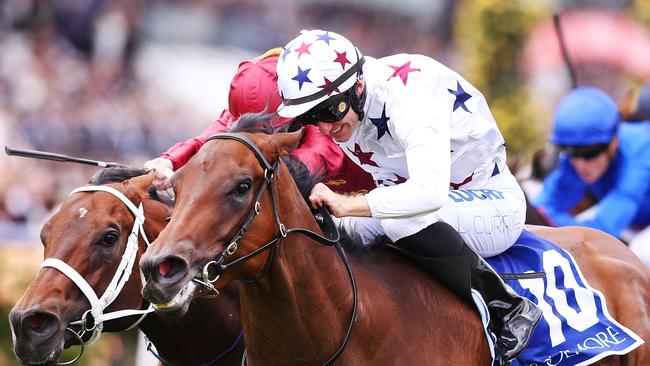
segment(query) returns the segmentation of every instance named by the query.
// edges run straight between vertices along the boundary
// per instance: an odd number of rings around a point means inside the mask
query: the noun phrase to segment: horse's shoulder
[[[350,257],[354,273],[359,278],[361,283],[371,284],[374,289],[380,289],[381,297],[388,295],[399,301],[416,298],[425,306],[431,301],[442,302],[454,302],[458,300],[454,295],[414,263],[393,250],[385,247],[373,250],[358,250],[351,253]]]
[[[388,327],[401,339],[409,339],[408,334],[418,334],[425,338],[430,338],[433,345],[440,340],[440,329],[447,329],[445,334],[453,334],[452,337],[463,337],[468,344],[476,344],[480,347],[484,347],[485,343],[479,316],[470,305],[462,301],[428,274],[406,258],[387,248],[382,248],[369,251],[355,251],[349,255],[350,261],[357,280],[359,291],[360,310],[357,323],[365,329],[384,329]]]

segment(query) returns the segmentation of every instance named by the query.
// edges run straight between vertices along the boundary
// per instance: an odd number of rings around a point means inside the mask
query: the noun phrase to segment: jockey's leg
[[[476,303],[474,297],[480,296],[489,313],[488,330],[496,337],[495,347],[498,354],[496,358],[503,362],[513,359],[525,349],[542,314],[541,310],[530,301],[518,295],[503,282],[486,261],[474,252],[465,242],[455,229],[443,222],[437,222],[414,234],[397,240],[395,244],[400,248],[413,254],[411,258],[446,286],[466,301]],[[477,303],[479,310],[484,306]]]
[[[516,181],[504,165],[501,173],[484,180],[478,185],[458,190],[449,191],[447,199],[441,208],[430,214],[399,220],[384,219],[380,222],[387,236],[397,244],[421,256],[419,262],[433,275],[465,299],[473,300],[491,332],[496,336],[496,348],[502,359],[508,360],[519,354],[526,346],[541,315],[541,311],[532,303],[518,296],[510,289],[481,257],[489,257],[502,253],[513,245],[522,232],[526,211],[525,197]]]

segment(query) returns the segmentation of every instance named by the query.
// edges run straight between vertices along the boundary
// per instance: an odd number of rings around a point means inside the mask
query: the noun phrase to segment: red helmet
[[[277,48],[266,52],[265,54],[257,58],[241,62],[235,75],[231,83],[228,101],[228,107],[231,114],[237,118],[246,113],[255,113],[265,111],[272,113],[276,111],[281,102],[277,87],[277,81],[276,66],[281,49]],[[291,119],[280,118],[277,122],[281,124]]]

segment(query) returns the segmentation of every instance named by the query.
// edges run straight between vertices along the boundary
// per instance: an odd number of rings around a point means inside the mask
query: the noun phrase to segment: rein
[[[353,327],[357,317],[358,299],[358,291],[354,275],[344,250],[340,244],[338,231],[333,238],[328,238],[305,228],[291,228],[287,229],[280,219],[278,207],[277,191],[274,180],[281,162],[278,158],[273,164],[269,163],[255,144],[245,136],[233,133],[220,133],[209,137],[206,141],[219,139],[234,140],[243,144],[253,152],[264,170],[264,178],[257,192],[253,207],[228,246],[219,254],[215,260],[209,262],[204,266],[203,271],[199,274],[193,280],[207,287],[210,291],[217,292],[213,285],[221,275],[231,268],[249,260],[269,249],[274,249],[276,244],[290,234],[301,234],[321,244],[329,246],[335,246],[339,255],[347,270],[353,292],[353,305],[351,318],[344,338],[336,352],[322,365],[330,366],[339,358],[349,341]],[[224,263],[227,257],[232,256],[237,250],[240,241],[247,231],[253,220],[261,211],[260,199],[268,186],[270,193],[275,219],[279,232],[273,239],[249,253],[228,263]],[[210,275],[210,266],[215,266],[213,278]]]

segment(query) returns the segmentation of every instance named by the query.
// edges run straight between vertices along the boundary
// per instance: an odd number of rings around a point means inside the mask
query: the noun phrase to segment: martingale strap
[[[80,339],[87,332],[92,332],[90,339],[82,344],[90,345],[97,341],[103,330],[103,323],[106,321],[134,315],[142,315],[139,319],[127,329],[132,329],[140,323],[147,314],[154,311],[151,305],[145,310],[134,309],[130,310],[122,310],[104,314],[104,310],[115,300],[130,277],[137,253],[138,245],[138,232],[142,235],[143,239],[148,246],[149,241],[144,231],[143,224],[145,220],[142,203],[137,207],[123,194],[114,188],[107,186],[85,186],[77,188],[70,193],[102,191],[112,194],[125,204],[134,215],[134,224],[128,239],[124,254],[112,279],[103,295],[99,298],[85,279],[73,268],[58,258],[48,258],[43,261],[41,268],[55,268],[73,281],[86,297],[90,304],[90,309],[85,312],[80,320],[69,323],[73,325],[80,325],[81,329],[78,335]],[[92,325],[88,324],[88,314],[92,315]]]

